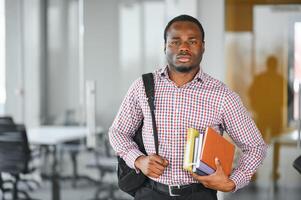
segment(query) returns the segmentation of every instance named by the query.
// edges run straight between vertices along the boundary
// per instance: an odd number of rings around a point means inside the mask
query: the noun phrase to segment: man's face
[[[192,22],[186,21],[180,21],[178,22],[174,22],[169,28],[167,32],[167,37],[165,47],[165,51],[167,62],[170,68],[179,72],[184,73],[190,72],[192,70],[198,68],[203,56],[204,50],[204,44],[200,30],[196,24]]]

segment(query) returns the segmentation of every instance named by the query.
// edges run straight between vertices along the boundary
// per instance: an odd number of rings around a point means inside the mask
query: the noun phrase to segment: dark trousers
[[[217,200],[217,195],[216,191],[205,188],[204,187],[192,192],[193,193],[183,196],[177,196],[175,197],[167,195],[169,194],[164,194],[155,190],[155,189],[147,185],[147,186],[142,187],[137,191],[135,196],[135,200]]]

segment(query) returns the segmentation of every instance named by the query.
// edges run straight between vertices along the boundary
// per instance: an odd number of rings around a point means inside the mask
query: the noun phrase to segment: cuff
[[[127,165],[131,168],[135,169],[137,173],[139,172],[138,168],[137,170],[134,164],[136,160],[139,156],[144,155],[142,152],[137,149],[133,149],[131,150],[130,150],[126,156],[125,155],[124,159]]]
[[[235,187],[233,191],[231,192],[235,192],[239,189],[247,185],[248,185],[249,181],[247,181],[244,173],[238,170],[236,170],[231,174],[230,179],[235,183]]]

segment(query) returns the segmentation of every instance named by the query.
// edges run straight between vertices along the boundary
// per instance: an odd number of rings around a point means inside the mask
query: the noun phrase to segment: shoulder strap
[[[158,148],[158,135],[156,123],[154,109],[155,111],[154,100],[154,78],[152,73],[146,73],[148,74],[143,74],[142,77],[145,89],[145,92],[148,99],[148,103],[150,108],[152,119],[153,130],[154,134],[154,138],[156,154],[159,155]]]

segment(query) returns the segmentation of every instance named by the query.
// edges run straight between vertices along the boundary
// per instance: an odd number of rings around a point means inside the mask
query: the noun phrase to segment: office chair
[[[0,125],[7,125],[14,124],[13,118],[9,116],[0,116]],[[11,183],[13,183],[9,180],[3,180],[2,178],[2,174],[0,174],[0,188],[2,192],[2,194],[4,194],[6,190],[5,191],[4,184],[8,182]]]
[[[14,121],[12,117],[8,116],[0,116],[0,125],[14,124]]]
[[[10,174],[14,178],[13,185],[12,189],[5,189],[5,193],[9,190],[11,191],[13,200],[24,199],[31,199],[27,192],[18,189],[18,185],[20,178],[20,174],[25,174],[30,173],[28,166],[29,161],[31,157],[31,153],[28,142],[25,127],[22,125],[15,125],[17,124],[9,125],[3,125],[3,123],[0,127],[0,173],[4,172]],[[18,197],[21,193],[25,198]],[[3,194],[3,199],[5,198],[5,194]]]
[[[100,179],[96,190],[92,199],[89,200],[121,200],[121,198],[120,197],[116,197],[115,192],[120,191],[117,182],[117,170],[116,172],[117,166],[117,159],[115,155],[113,155],[113,153],[109,143],[108,139],[105,134],[101,134],[98,138],[101,142],[101,148],[96,148],[93,150],[94,154],[94,160],[86,166],[90,168],[95,168],[98,170]],[[104,181],[104,177],[106,174],[110,174],[112,176],[116,177],[116,182],[114,181],[109,183]]]
[[[15,123],[12,117],[10,116],[0,116],[0,126],[3,125],[14,125]],[[18,180],[24,182],[30,191],[33,191],[33,187],[29,184],[32,183],[37,187],[41,184],[35,180],[29,179],[24,179],[20,178],[22,179]],[[11,184],[13,183],[12,180],[3,180],[1,173],[0,175],[0,189],[2,190],[2,194],[5,189],[4,186],[7,183]],[[38,154],[34,152],[40,151],[35,149],[34,150],[33,152],[31,149],[32,155],[31,160],[34,157],[40,156],[35,154]],[[29,170],[32,171],[36,170],[33,168]],[[34,154],[36,155],[33,155]]]

